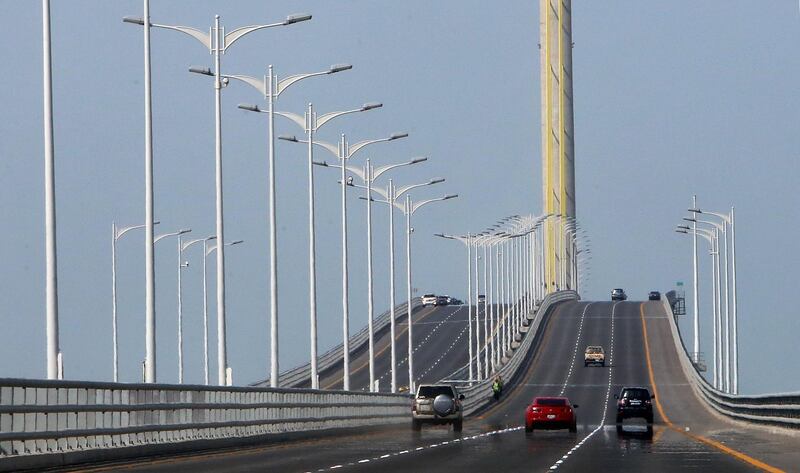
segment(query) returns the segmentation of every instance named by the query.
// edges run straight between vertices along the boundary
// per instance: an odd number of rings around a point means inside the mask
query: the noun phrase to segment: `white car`
[[[436,305],[437,301],[437,296],[434,294],[424,294],[422,298],[422,302],[423,306],[429,306]]]

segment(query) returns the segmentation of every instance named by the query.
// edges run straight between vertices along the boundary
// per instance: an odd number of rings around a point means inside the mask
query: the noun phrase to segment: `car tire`
[[[652,438],[653,436],[653,427],[652,425],[648,425],[647,427],[646,434],[647,438]]]
[[[623,421],[623,417],[618,415],[616,417],[616,424],[621,425]]]
[[[616,426],[616,433],[619,435],[623,434],[623,427],[621,423],[618,423]]]
[[[526,424],[525,427],[525,431],[527,435],[531,435],[534,429],[534,428],[533,424],[529,425]]]
[[[415,419],[413,420],[412,421],[412,429],[414,432],[418,432],[421,431],[421,422]]]
[[[453,422],[453,431],[456,432],[462,432],[463,428],[463,420],[460,419]]]
[[[589,363],[587,362],[585,362],[584,365],[586,367],[588,367]]]
[[[602,361],[601,364],[602,368],[603,367],[607,366],[605,365],[605,361]]]
[[[652,415],[646,418],[647,423],[651,425],[653,424],[653,420],[654,420]]]
[[[575,422],[574,422],[570,425],[569,430],[569,432],[572,433],[576,433],[577,431],[577,426]]]

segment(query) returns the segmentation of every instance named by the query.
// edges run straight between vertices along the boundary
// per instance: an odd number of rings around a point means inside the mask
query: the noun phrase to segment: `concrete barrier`
[[[677,326],[671,305],[664,299],[662,303],[667,314],[669,321],[674,343],[680,359],[682,369],[698,398],[711,409],[724,416],[740,421],[797,429],[800,428],[800,393],[787,393],[756,395],[734,395],[725,393],[714,388],[705,378],[693,363]]]
[[[408,421],[411,400],[408,396],[377,393],[241,387],[222,387],[83,382],[11,379],[0,379],[0,470],[13,470],[26,467],[60,466],[75,461],[94,461],[135,457],[147,452],[151,454],[183,451],[213,446],[215,440],[236,439],[237,444],[248,438],[263,438],[296,433],[392,424]]]

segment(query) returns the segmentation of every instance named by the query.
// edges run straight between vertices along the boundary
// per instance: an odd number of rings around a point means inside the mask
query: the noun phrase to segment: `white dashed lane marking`
[[[314,471],[321,472],[330,471],[347,466],[357,466],[355,465],[396,457],[402,455],[414,453],[454,444],[466,442],[486,437],[519,431],[523,429],[523,426],[516,426],[492,431],[442,442],[424,446],[416,447],[413,451],[409,450],[404,450],[363,459],[348,463],[335,465],[325,468],[321,468]],[[310,471],[305,473],[312,473]]]
[[[609,358],[610,368],[608,372],[608,381],[602,417],[599,425],[586,436],[550,467],[548,471],[557,470],[569,456],[576,451],[596,433],[604,428],[610,396],[612,384],[612,378],[614,358],[614,342],[615,312],[618,301],[612,306],[611,321],[611,340]],[[569,378],[569,374],[562,390],[562,396]],[[575,354],[573,355],[573,364],[570,368],[570,374],[574,365]],[[582,315],[581,324],[581,329],[578,330],[580,335],[584,318]],[[583,312],[585,316],[586,308]],[[578,343],[576,341],[576,351]]]

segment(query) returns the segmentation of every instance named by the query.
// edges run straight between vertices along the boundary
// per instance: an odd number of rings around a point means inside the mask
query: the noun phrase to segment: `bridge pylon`
[[[542,136],[542,176],[544,213],[553,215],[544,224],[545,285],[547,293],[561,289],[574,289],[573,282],[578,280],[572,274],[576,270],[575,257],[575,214],[574,139],[572,68],[572,23],[571,0],[540,0],[540,37]]]

